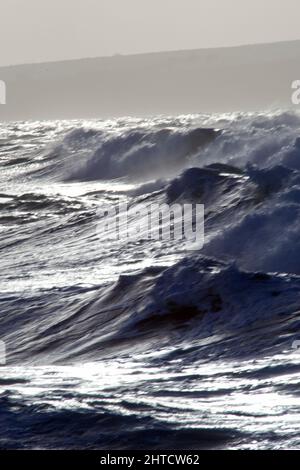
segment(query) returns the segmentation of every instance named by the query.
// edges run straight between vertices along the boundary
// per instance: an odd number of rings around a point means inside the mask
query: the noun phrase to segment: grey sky
[[[296,39],[300,39],[300,0],[0,0],[0,52],[0,65],[58,60],[107,55],[118,53],[126,54],[155,51],[199,48]]]

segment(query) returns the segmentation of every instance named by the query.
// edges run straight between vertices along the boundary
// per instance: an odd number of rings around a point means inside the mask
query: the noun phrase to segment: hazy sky
[[[268,42],[300,38],[300,0],[0,0],[0,65],[110,55],[117,53],[133,53],[221,46],[260,42]]]

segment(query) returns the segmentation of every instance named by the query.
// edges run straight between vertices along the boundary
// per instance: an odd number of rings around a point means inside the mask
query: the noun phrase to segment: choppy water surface
[[[271,114],[194,115],[165,118],[0,124],[0,243],[1,259],[0,282],[0,332],[7,349],[7,364],[1,368],[0,389],[1,448],[220,449],[296,449],[300,447],[299,381],[300,353],[295,347],[300,338],[300,241],[300,115],[278,111]],[[191,251],[185,242],[141,240],[118,243],[101,239],[97,231],[100,209],[105,206],[116,207],[121,201],[131,206],[138,203],[200,203],[205,205],[205,244],[202,250]]]

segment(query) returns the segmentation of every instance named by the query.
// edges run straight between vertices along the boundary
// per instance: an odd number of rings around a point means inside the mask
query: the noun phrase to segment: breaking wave
[[[299,446],[298,436],[290,432],[290,423],[295,421],[294,396],[297,390],[296,375],[300,368],[292,344],[299,339],[300,285],[300,164],[300,114],[280,111],[273,113],[206,115],[101,121],[2,124],[0,128],[0,236],[1,264],[0,318],[1,340],[6,342],[8,366],[3,368],[0,402],[4,423],[13,422],[19,433],[0,436],[2,447],[116,447],[116,438],[123,448],[131,448],[138,432],[146,447],[159,448],[160,435],[166,449],[183,439],[191,447],[235,448]],[[143,240],[113,243],[98,238],[99,208],[108,204],[115,206],[125,201],[130,207],[136,203],[200,203],[205,205],[205,244],[201,251],[190,251],[184,242]],[[267,416],[263,424],[255,414],[251,405],[251,394],[273,395],[268,407],[256,407],[257,416]],[[70,438],[61,443],[54,430],[62,421]],[[45,435],[37,435],[36,428],[45,423]],[[275,426],[274,413],[281,419],[281,427]],[[276,410],[272,409],[272,399],[278,404]],[[92,370],[88,379],[83,370]],[[76,432],[74,421],[81,424]],[[97,436],[99,426],[105,430]],[[32,432],[25,424],[32,423]]]

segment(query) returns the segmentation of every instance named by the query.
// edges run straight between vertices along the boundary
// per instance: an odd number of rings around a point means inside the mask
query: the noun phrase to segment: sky
[[[300,39],[300,0],[0,0],[0,65],[6,65],[112,55],[117,54],[134,54],[138,53],[226,46],[296,39]]]

